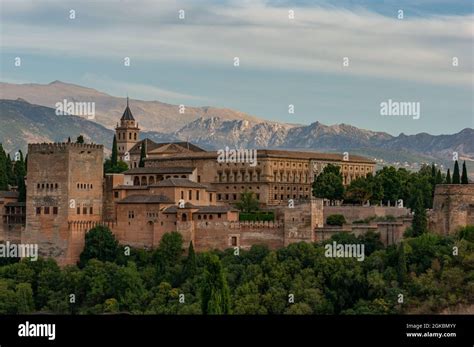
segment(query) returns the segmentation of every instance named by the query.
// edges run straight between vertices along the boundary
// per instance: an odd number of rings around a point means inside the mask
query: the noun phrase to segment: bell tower
[[[139,140],[139,134],[140,130],[135,120],[129,107],[129,99],[127,96],[127,103],[126,108],[120,120],[120,125],[117,124],[116,130],[116,134],[118,154],[119,158],[125,162],[130,163],[130,158],[126,158],[130,150]]]

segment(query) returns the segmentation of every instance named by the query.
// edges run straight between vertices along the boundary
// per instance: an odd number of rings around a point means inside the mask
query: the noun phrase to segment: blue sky
[[[466,0],[340,1],[154,1],[148,0],[58,1],[3,0],[1,4],[1,37],[2,41],[0,80],[15,83],[48,83],[58,80],[91,87],[118,96],[129,95],[133,98],[197,106],[209,105],[236,109],[266,119],[284,122],[308,124],[317,121],[327,124],[347,123],[366,129],[385,131],[392,134],[428,132],[433,134],[454,133],[466,127],[474,127],[473,92],[473,1]],[[380,103],[388,100],[420,102],[422,116],[417,120],[407,117],[380,116]],[[14,57],[22,57],[22,67],[14,67]],[[131,67],[124,66],[123,57],[131,57]],[[185,20],[178,19],[179,9],[185,9]],[[342,67],[343,57],[349,57],[349,67]],[[288,114],[288,104],[294,104],[295,114]],[[70,9],[76,10],[76,19],[69,19]],[[234,67],[234,57],[240,57],[240,67]],[[452,67],[452,57],[458,57],[459,65]],[[293,10],[296,18],[288,19],[288,10]],[[400,9],[404,11],[404,19],[396,18]]]

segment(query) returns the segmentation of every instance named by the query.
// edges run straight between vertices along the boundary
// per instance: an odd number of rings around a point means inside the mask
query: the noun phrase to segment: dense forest
[[[407,238],[398,246],[383,247],[377,234],[369,233],[358,238],[348,233],[336,234],[329,242],[365,244],[365,261],[358,261],[354,258],[330,258],[325,256],[324,244],[297,243],[275,251],[256,245],[248,251],[232,249],[195,254],[192,243],[184,246],[181,236],[175,232],[166,234],[156,250],[141,250],[119,245],[110,231],[104,227],[95,227],[86,236],[86,245],[77,265],[60,268],[53,259],[41,259],[37,261],[4,259],[0,271],[0,314],[22,314],[42,312],[61,314],[92,314],[115,313],[152,314],[378,314],[437,313],[446,308],[473,304],[474,300],[474,227],[469,226],[460,230],[456,236],[446,237],[429,233]]]

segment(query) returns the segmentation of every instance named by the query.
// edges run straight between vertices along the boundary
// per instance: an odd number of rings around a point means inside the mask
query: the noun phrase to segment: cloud
[[[4,4],[3,27],[3,48],[11,52],[47,55],[70,55],[111,60],[111,64],[120,64],[129,55],[135,65],[143,61],[153,62],[170,61],[191,65],[215,65],[232,68],[234,56],[240,58],[241,68],[317,72],[345,75],[364,76],[449,85],[472,86],[472,66],[473,15],[457,16],[436,16],[399,19],[391,18],[362,9],[351,10],[332,7],[292,7],[295,13],[295,20],[288,19],[288,7],[275,7],[263,1],[231,1],[224,4],[217,2],[167,1],[130,1],[108,0],[99,4],[92,2],[49,1],[27,6],[8,1]],[[68,20],[67,15],[70,8],[76,9],[76,20]],[[344,57],[349,57],[350,67],[343,68],[342,61]],[[185,20],[178,20],[179,9],[185,9]],[[459,58],[459,67],[452,67],[453,56]]]

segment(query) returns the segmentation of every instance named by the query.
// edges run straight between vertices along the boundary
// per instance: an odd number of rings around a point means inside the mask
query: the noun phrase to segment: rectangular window
[[[209,196],[210,198],[210,202],[214,201],[213,200],[213,195],[211,192]]]
[[[87,207],[83,207],[83,214],[86,215],[87,213]]]
[[[236,236],[232,236],[231,239],[231,245],[233,246],[237,246],[237,238]]]
[[[237,200],[237,194],[233,194],[233,200]]]
[[[184,191],[181,191],[181,199],[184,199]]]
[[[93,207],[90,207],[89,212],[92,216],[93,213]]]
[[[58,214],[58,207],[54,206],[56,207],[53,207],[53,214],[56,215]]]
[[[192,192],[193,191],[189,190],[188,195],[188,199],[191,200],[192,200]]]
[[[128,214],[128,218],[130,219],[134,219],[134,211],[129,211]]]
[[[218,200],[222,200],[222,198],[221,194],[218,194],[217,196]]]
[[[76,214],[79,215],[80,215],[80,207],[77,207]]]
[[[196,200],[199,200],[200,198],[199,194],[199,190],[197,190],[196,193]]]
[[[201,177],[199,174],[197,177],[197,182],[200,183],[201,181]]]
[[[50,208],[49,207],[45,207],[44,210],[44,214],[49,214],[50,212]]]
[[[114,197],[117,198],[119,197],[119,192],[115,191],[117,192],[114,192]]]
[[[36,209],[36,213],[37,215],[41,214],[41,207],[37,207]]]

